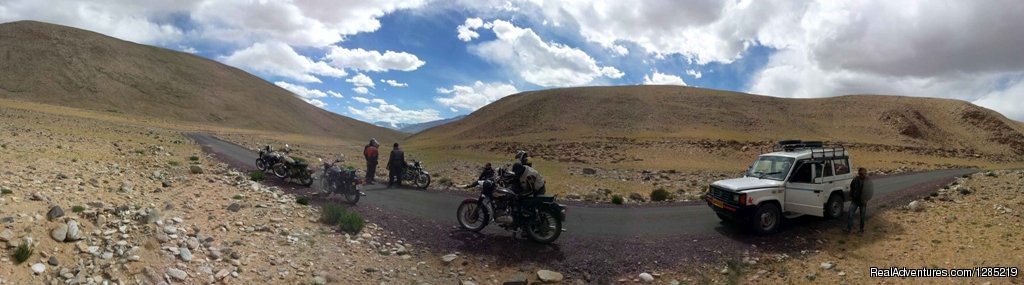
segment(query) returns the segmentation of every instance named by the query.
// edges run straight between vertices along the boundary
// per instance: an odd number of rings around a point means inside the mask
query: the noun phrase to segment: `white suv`
[[[711,184],[705,197],[707,203],[721,219],[725,220],[749,223],[756,232],[764,234],[777,231],[783,217],[790,218],[802,215],[808,215],[831,218],[838,218],[843,210],[848,196],[850,183],[855,176],[847,151],[843,146],[826,146],[820,142],[812,141],[786,140],[772,147],[771,151],[763,154],[749,167],[744,177],[717,181]]]

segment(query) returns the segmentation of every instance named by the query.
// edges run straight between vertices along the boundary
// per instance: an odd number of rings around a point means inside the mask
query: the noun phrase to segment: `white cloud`
[[[675,85],[688,86],[681,77],[674,75],[669,74],[661,73],[656,70],[650,75],[645,75],[643,84],[648,85]]]
[[[24,0],[0,0],[0,23],[21,20],[34,20],[80,28],[101,33],[125,40],[148,44],[167,44],[177,42],[185,36],[186,32],[169,22],[154,19],[165,19],[171,14],[193,10],[198,1],[192,0],[158,2],[125,0],[93,1],[61,0],[49,1]]]
[[[449,107],[453,112],[459,109],[463,109],[473,111],[504,97],[513,94],[518,93],[518,90],[512,85],[501,83],[484,83],[480,81],[476,81],[472,86],[455,85],[450,88],[438,88],[437,92],[441,94],[450,94],[450,97],[438,97],[434,100],[443,105]]]
[[[391,70],[410,71],[415,70],[426,63],[413,54],[403,52],[385,51],[383,54],[378,51],[368,51],[360,48],[354,49],[348,49],[341,47],[335,46],[330,48],[327,53],[326,58],[331,65],[340,68],[349,68],[359,70],[379,72]]]
[[[479,33],[474,30],[482,27],[484,23],[482,19],[478,18],[467,18],[464,24],[457,27],[458,38],[463,41],[470,41],[475,38],[479,37]]]
[[[408,87],[408,84],[406,83],[402,83],[395,80],[390,80],[392,79],[387,80],[381,79],[380,81],[383,83],[385,83],[393,87]]]
[[[363,97],[355,96],[351,97],[356,101],[357,101],[364,104],[368,104],[372,101],[370,99]]]
[[[484,59],[500,65],[516,73],[526,81],[544,87],[575,86],[588,84],[598,77],[619,78],[625,74],[612,66],[599,66],[594,59],[582,50],[558,43],[543,41],[532,29],[515,27],[512,23],[496,19],[492,24],[491,30],[495,33],[497,39],[470,47],[470,51]]]
[[[381,25],[378,19],[387,14],[400,10],[422,7],[427,0],[379,0],[373,1],[351,0],[330,1],[320,0],[296,1],[199,0],[157,1],[114,0],[97,1],[71,0],[37,1],[33,0],[8,0],[0,2],[0,22],[23,20],[37,20],[81,28],[136,42],[154,44],[177,42],[188,36],[210,41],[231,42],[241,46],[248,46],[255,42],[278,41],[294,46],[324,47],[344,40],[345,36],[376,31]],[[189,30],[185,31],[173,25],[173,18],[183,16],[190,20]]]
[[[282,81],[274,82],[274,84],[282,88],[291,92],[296,95],[305,99],[318,98],[332,97],[337,98],[345,98],[341,94],[331,90],[326,91],[322,91],[317,89],[312,89]]]
[[[359,94],[369,94],[369,89],[361,86],[359,87],[352,88],[353,91]]]
[[[432,109],[412,110],[404,110],[394,105],[388,104],[382,100],[377,99],[372,101],[378,105],[374,106],[367,106],[360,109],[349,106],[347,108],[348,112],[367,121],[375,122],[402,123],[418,123],[430,121],[440,120],[441,118],[438,111]]]
[[[368,76],[362,73],[360,73],[346,80],[346,82],[352,83],[355,87],[375,87],[374,81]]]
[[[194,54],[199,53],[197,52],[199,51],[192,47],[183,45],[178,45],[178,50],[184,52],[192,54]]]
[[[699,79],[702,77],[702,73],[700,71],[691,69],[687,69],[689,70],[686,70],[686,74],[691,76],[697,79]]]
[[[312,82],[321,82],[315,75],[334,77],[342,77],[348,74],[342,70],[320,61],[314,61],[297,53],[289,46],[280,42],[267,42],[265,43],[257,43],[247,48],[237,51],[230,55],[220,59],[224,63],[255,72],[259,72],[275,76],[284,77],[307,83]]]
[[[375,98],[371,100],[371,101],[378,104],[386,104],[388,103],[384,100],[379,98]]]
[[[312,105],[322,109],[326,107],[328,105],[327,104],[317,99],[303,99],[303,100]]]
[[[202,37],[239,42],[263,41],[269,39],[277,40],[296,46],[324,47],[344,40],[344,36],[376,31],[381,25],[378,19],[387,14],[400,10],[421,7],[427,1],[419,0],[390,0],[370,1],[352,0],[330,1],[319,0],[301,1],[268,1],[221,0],[201,2],[189,15],[192,20],[198,23]]]

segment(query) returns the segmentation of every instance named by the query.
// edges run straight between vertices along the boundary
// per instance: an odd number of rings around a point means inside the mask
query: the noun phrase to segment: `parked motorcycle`
[[[280,162],[273,165],[272,170],[275,176],[282,179],[292,178],[297,179],[300,184],[307,187],[312,186],[313,181],[308,163],[301,159],[296,159],[286,155],[283,155]]]
[[[565,219],[565,206],[554,202],[554,196],[519,195],[506,187],[499,187],[502,181],[485,180],[477,182],[482,191],[477,198],[464,200],[457,209],[457,218],[461,228],[468,230],[478,232],[488,225],[493,222],[506,230],[517,232],[522,229],[530,240],[543,244],[547,244],[555,241],[563,231],[563,223]]]
[[[282,154],[277,152],[272,151],[269,145],[265,147],[260,149],[255,164],[257,169],[264,172],[271,170],[272,167],[280,161]]]
[[[429,186],[431,182],[431,178],[428,172],[424,170],[420,161],[414,161],[414,163],[408,165],[403,173],[402,178],[403,182],[407,182],[411,185],[413,185],[418,188],[425,189]]]
[[[339,159],[332,162],[326,162],[321,159],[318,160],[323,163],[323,167],[314,174],[314,179],[319,181],[318,185],[321,193],[329,196],[335,194],[341,194],[349,204],[356,204],[359,200],[362,194],[360,188],[363,183],[363,179],[358,175],[356,170],[352,168],[343,169],[340,165],[341,160]]]

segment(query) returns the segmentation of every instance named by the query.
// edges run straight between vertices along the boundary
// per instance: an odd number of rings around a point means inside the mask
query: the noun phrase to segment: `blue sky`
[[[959,99],[993,109],[1017,120],[1024,120],[1024,58],[1018,55],[1024,41],[1024,2],[1007,3],[908,1],[898,3],[876,0],[849,2],[821,1],[692,1],[400,0],[359,1],[279,0],[81,1],[59,0],[49,1],[11,0],[0,3],[0,21],[37,20],[83,28],[124,39],[193,53],[247,70],[322,108],[367,122],[416,123],[467,114],[486,104],[516,92],[569,86],[657,84],[686,85],[783,97],[810,98],[859,93],[889,94]]]

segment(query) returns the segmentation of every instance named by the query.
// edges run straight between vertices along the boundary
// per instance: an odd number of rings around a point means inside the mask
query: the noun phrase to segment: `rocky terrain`
[[[489,259],[477,259],[452,252],[436,252],[421,246],[415,241],[398,239],[393,233],[370,222],[358,233],[342,233],[336,226],[320,223],[320,208],[296,203],[296,197],[274,186],[251,181],[249,174],[235,172],[203,155],[198,146],[184,138],[178,130],[101,119],[91,112],[62,115],[0,106],[0,149],[4,166],[0,186],[0,284],[204,284],[215,283],[242,284],[436,284],[467,283],[493,284],[512,278],[538,279],[535,271],[527,273],[488,267]],[[25,244],[32,252],[22,263],[15,258],[16,247]]]

